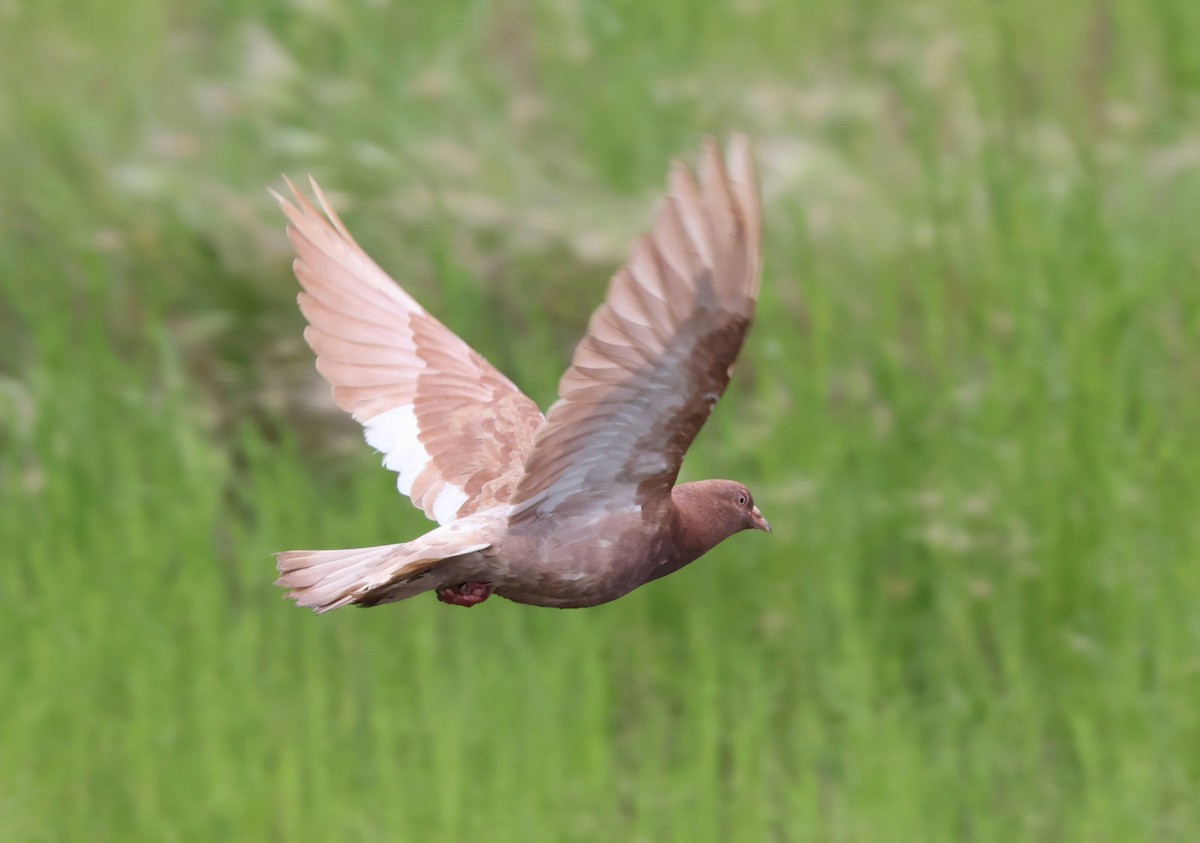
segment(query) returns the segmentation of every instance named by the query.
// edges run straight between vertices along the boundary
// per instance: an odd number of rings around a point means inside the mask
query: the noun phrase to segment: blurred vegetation
[[[0,0],[0,688],[0,827],[5,840],[661,840],[1188,841],[1200,838],[1200,54],[1200,3],[856,0],[852,2],[444,2]],[[761,313],[730,391],[688,460],[688,476],[737,476],[753,488],[776,534],[736,537],[691,569],[586,613],[534,610],[496,600],[467,613],[427,600],[315,618],[278,599],[270,552],[292,547],[364,545],[412,537],[427,528],[327,396],[302,342],[281,218],[264,190],[281,174],[318,177],[365,248],[416,296],[544,405],[625,244],[646,225],[672,156],[694,156],[700,136],[740,130],[756,138],[767,208],[767,269]]]

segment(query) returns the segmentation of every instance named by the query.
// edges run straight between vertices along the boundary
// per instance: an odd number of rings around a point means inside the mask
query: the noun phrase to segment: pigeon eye
[[[737,495],[736,500],[738,506],[743,507],[748,504],[749,500],[747,493],[743,492],[739,492]]]

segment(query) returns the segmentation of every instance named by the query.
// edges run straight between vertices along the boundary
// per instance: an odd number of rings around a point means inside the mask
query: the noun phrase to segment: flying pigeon
[[[398,489],[440,526],[411,542],[342,550],[295,550],[277,554],[280,584],[298,604],[322,613],[349,604],[372,607],[433,590],[441,602],[470,607],[495,594],[519,603],[551,607],[588,607],[606,603],[692,562],[738,531],[771,529],[745,485],[725,479],[675,484],[684,455],[725,389],[752,318],[760,285],[761,211],[752,152],[745,136],[732,137],[727,163],[711,138],[703,145],[697,177],[677,162],[650,232],[635,241],[627,264],[617,272],[558,386],[559,398],[545,414],[507,378],[414,300],[357,245],[317,185],[310,182],[321,212],[289,181],[295,204],[272,191],[288,219],[301,309],[309,324],[304,333],[336,403],[363,425],[367,443],[383,454],[383,466],[398,473]]]

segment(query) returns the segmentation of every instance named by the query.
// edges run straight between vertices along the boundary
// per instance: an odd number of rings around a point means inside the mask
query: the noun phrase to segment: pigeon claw
[[[485,582],[467,582],[452,586],[437,589],[436,594],[439,601],[449,604],[470,607],[483,602],[493,593],[493,584]]]

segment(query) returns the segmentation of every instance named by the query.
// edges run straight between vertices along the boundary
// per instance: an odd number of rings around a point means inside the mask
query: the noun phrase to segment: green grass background
[[[509,0],[446,2],[5,0],[0,10],[0,833],[4,841],[398,840],[403,841],[1192,841],[1200,839],[1200,44],[1200,5],[1191,0],[1040,2]],[[313,172],[378,262],[544,405],[626,242],[646,225],[672,156],[694,156],[700,136],[740,130],[757,141],[767,206],[766,275],[760,315],[730,391],[688,458],[686,477],[733,476],[750,484],[776,532],[735,537],[695,566],[606,607],[583,611],[533,610],[496,600],[467,613],[431,599],[317,618],[284,602],[273,585],[273,550],[395,542],[427,528],[330,400],[302,343],[281,219],[264,186]]]

